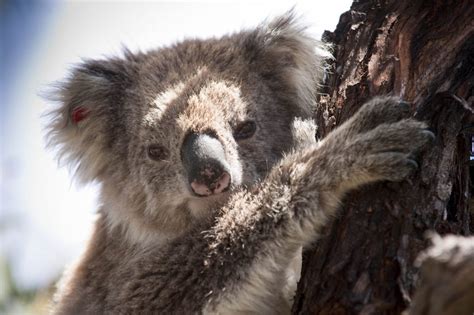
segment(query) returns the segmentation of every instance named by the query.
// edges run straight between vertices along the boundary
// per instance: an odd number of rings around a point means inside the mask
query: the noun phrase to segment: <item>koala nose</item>
[[[188,177],[188,181],[193,192],[198,196],[208,196],[221,193],[225,191],[230,187],[231,181],[231,177],[228,164],[225,158],[224,148],[219,140],[211,135],[203,134],[191,133],[184,140],[181,150],[181,158]]]

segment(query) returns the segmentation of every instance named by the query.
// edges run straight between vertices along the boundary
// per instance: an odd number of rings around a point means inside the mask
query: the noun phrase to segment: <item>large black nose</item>
[[[231,183],[231,178],[229,170],[229,166],[225,158],[224,148],[219,140],[211,135],[205,134],[192,133],[186,136],[181,149],[181,154],[182,162],[187,173],[189,183],[192,190],[197,196],[208,196],[214,194],[218,194],[228,189]]]

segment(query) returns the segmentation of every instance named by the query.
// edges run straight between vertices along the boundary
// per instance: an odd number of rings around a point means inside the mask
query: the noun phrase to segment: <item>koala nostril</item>
[[[227,190],[230,184],[230,175],[226,172],[224,172],[218,179],[216,182],[216,184],[214,189],[214,193],[217,194]]]
[[[191,183],[191,187],[195,194],[199,196],[208,196],[212,194],[212,192],[207,185],[200,183],[196,180],[195,180]]]
[[[202,172],[204,176],[200,178],[197,178],[192,181],[190,185],[194,193],[199,196],[208,196],[214,194],[219,194],[225,191],[229,188],[231,181],[231,177],[229,173],[224,171],[218,176],[211,176],[216,174],[212,171],[207,169]]]

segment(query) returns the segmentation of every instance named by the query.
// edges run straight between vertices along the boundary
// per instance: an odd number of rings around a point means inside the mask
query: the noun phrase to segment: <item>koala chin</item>
[[[59,107],[52,111],[48,134],[49,144],[59,152],[58,158],[74,170],[77,179],[85,183],[94,181],[101,184],[100,207],[93,234],[84,253],[75,266],[66,272],[56,295],[54,314],[196,314],[286,314],[290,312],[292,295],[299,275],[301,248],[318,239],[322,229],[335,214],[345,193],[362,185],[380,180],[401,181],[417,166],[412,154],[421,149],[433,136],[424,123],[408,118],[409,105],[394,98],[376,98],[363,105],[355,115],[319,142],[315,138],[316,128],[310,117],[316,107],[315,96],[324,71],[323,44],[310,37],[289,13],[257,27],[219,38],[187,40],[172,46],[146,52],[125,52],[121,57],[85,61],[76,67],[54,95]]]

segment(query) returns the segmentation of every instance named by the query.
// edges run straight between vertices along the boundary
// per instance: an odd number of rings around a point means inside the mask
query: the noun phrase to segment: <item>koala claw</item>
[[[419,169],[419,165],[417,161],[411,158],[408,158],[407,160],[408,164],[411,164],[412,165],[414,169]]]
[[[406,101],[400,100],[398,103],[399,106],[403,109],[408,110],[406,111],[410,110],[411,106],[411,103]]]
[[[423,134],[427,136],[430,140],[432,142],[436,139],[436,135],[430,130],[428,129],[426,129],[422,131]]]

